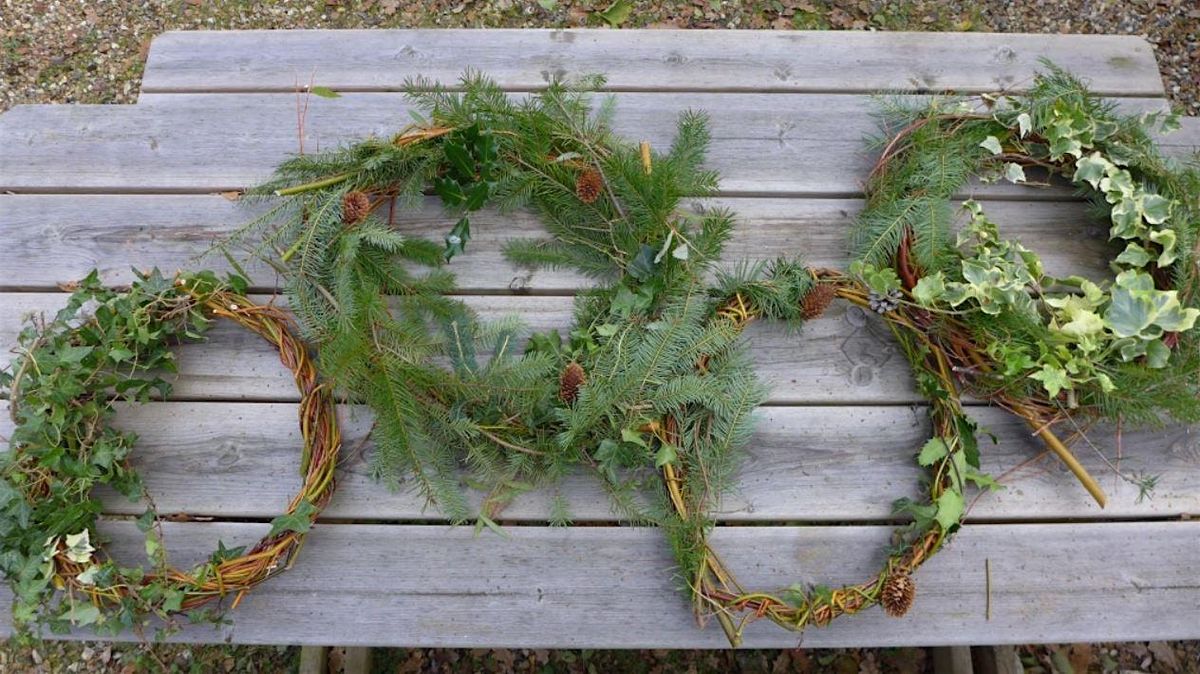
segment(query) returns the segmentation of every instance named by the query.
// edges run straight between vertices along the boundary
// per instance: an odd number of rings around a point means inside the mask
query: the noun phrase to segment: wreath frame
[[[1178,128],[1177,116],[1160,111],[1129,116],[1091,93],[1083,82],[1045,60],[1027,96],[1000,94],[932,99],[922,107],[882,102],[880,154],[864,186],[867,204],[851,235],[855,264],[850,268],[877,296],[914,304],[926,313],[919,317],[955,370],[957,386],[1020,417],[1075,476],[1102,509],[1108,501],[1104,491],[1055,432],[1057,425],[1068,423],[1073,436],[1084,436],[1084,426],[1097,418],[1130,425],[1161,425],[1164,413],[1186,423],[1200,419],[1200,350],[1197,343],[1200,231],[1200,164],[1163,158],[1153,135]],[[972,219],[952,245],[950,203],[971,178],[1047,187],[1026,177],[1026,169],[1064,178],[1092,200],[1096,211],[1110,222],[1110,240],[1123,243],[1127,249],[1109,261],[1117,275],[1111,284],[1078,277],[1056,278],[1045,273],[1036,253],[1003,236],[975,200],[965,201]],[[1154,479],[1127,476],[1113,467],[1119,476],[1147,492]]]
[[[230,609],[236,608],[248,591],[291,566],[308,530],[335,490],[334,472],[341,443],[335,399],[328,385],[322,383],[304,342],[295,334],[291,318],[277,306],[253,303],[245,294],[246,280],[232,275],[221,281],[211,272],[180,274],[171,282],[155,271],[141,274],[127,290],[104,289],[96,272],[67,288],[74,291],[66,307],[51,322],[33,323],[23,334],[21,354],[5,379],[15,425],[13,444],[3,466],[3,485],[14,498],[6,510],[20,509],[27,526],[5,531],[5,570],[15,591],[14,618],[23,629],[38,621],[56,632],[78,625],[92,625],[100,635],[130,628],[141,632],[151,615],[164,619],[167,632],[175,628],[172,616],[185,613],[193,621],[219,621],[219,612],[198,610],[211,602],[234,596]],[[209,560],[185,571],[168,565],[158,515],[128,459],[136,438],[132,434],[109,431],[106,423],[117,400],[147,402],[153,389],[166,398],[171,384],[159,378],[136,378],[135,374],[154,368],[174,370],[169,347],[178,342],[197,340],[212,319],[228,320],[263,338],[279,351],[281,363],[291,371],[300,394],[299,408],[302,486],[283,514],[273,520],[270,532],[250,548],[227,549],[222,542]],[[89,494],[97,484],[110,484],[132,499],[145,497],[150,507],[136,522],[146,534],[146,553],[154,568],[118,566],[95,540],[99,506]],[[67,405],[90,410],[60,431],[58,447],[29,441],[53,408],[46,405],[47,390],[37,391],[37,409],[24,410],[30,386],[53,380],[30,380],[70,368],[73,363],[94,367],[87,384],[72,392]],[[47,536],[41,559],[18,559],[19,541]],[[47,504],[79,509],[67,530],[46,511]],[[112,462],[99,471],[81,471],[80,466],[99,466],[101,452]],[[90,302],[96,305],[87,318],[79,318],[80,307]],[[99,311],[114,319],[102,325],[96,317]],[[101,387],[116,383],[116,395]],[[63,443],[74,432],[81,441]],[[129,375],[115,374],[125,366]]]

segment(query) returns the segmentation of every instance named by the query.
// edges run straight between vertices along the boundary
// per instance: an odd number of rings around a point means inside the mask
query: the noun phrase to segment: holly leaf
[[[268,538],[287,531],[299,533],[305,533],[311,529],[312,523],[312,516],[317,512],[317,508],[309,501],[303,499],[298,505],[295,512],[273,518]]]

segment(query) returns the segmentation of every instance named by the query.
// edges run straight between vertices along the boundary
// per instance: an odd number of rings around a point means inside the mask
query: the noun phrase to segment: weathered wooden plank
[[[919,497],[921,475],[912,458],[930,433],[924,410],[904,407],[765,407],[759,410],[758,428],[717,517],[726,522],[876,522],[890,518],[893,499]],[[115,423],[140,435],[135,461],[161,512],[237,518],[271,518],[280,511],[299,487],[297,418],[295,404],[155,403],[122,409]],[[1111,502],[1102,512],[1053,457],[1049,457],[1020,422],[1002,410],[976,407],[971,413],[999,442],[994,445],[982,436],[984,469],[997,477],[1003,475],[1007,490],[981,496],[970,513],[971,521],[992,521],[1159,517],[1200,513],[1200,428],[1123,433],[1121,470],[1161,476],[1151,498],[1141,499],[1136,487],[1119,479],[1083,441],[1076,444],[1080,459],[1102,482]],[[342,408],[346,457],[341,464],[337,495],[324,516],[348,520],[441,520],[440,514],[409,489],[391,492],[370,477],[369,461],[374,444],[362,441],[371,428],[372,415],[364,408]],[[577,521],[613,521],[608,499],[591,474],[579,473],[560,486]],[[506,521],[547,521],[554,492],[545,488],[520,497],[502,513]],[[110,493],[105,498],[108,513],[139,514],[145,507]],[[1092,429],[1091,441],[1114,461],[1116,439],[1111,429]],[[12,426],[6,415],[0,421],[0,438],[9,434]]]
[[[225,627],[187,626],[175,640],[318,644],[475,647],[725,647],[723,634],[714,624],[698,630],[672,576],[669,550],[659,530],[597,527],[566,528],[511,527],[508,538],[434,526],[316,525],[294,567],[248,594]],[[916,575],[917,599],[904,619],[888,618],[877,608],[795,636],[763,621],[747,628],[746,647],[824,647],[1190,639],[1200,637],[1200,588],[1193,565],[1200,548],[1200,522],[967,526]],[[715,548],[748,587],[779,588],[793,583],[834,585],[859,581],[875,572],[891,533],[887,527],[718,527],[713,536]],[[168,524],[164,533],[173,561],[182,563],[208,556],[219,538],[231,546],[254,541],[266,525],[234,524]],[[121,559],[142,559],[142,535],[128,522],[108,527],[118,541],[111,549]],[[985,620],[984,562],[990,562],[992,619]],[[3,611],[0,631],[9,631],[10,615]],[[0,604],[8,605],[9,589],[0,590]]]
[[[245,188],[266,179],[277,164],[298,150],[296,96],[286,94],[224,95],[180,94],[153,98],[153,103],[134,106],[17,106],[0,117],[0,190],[48,192],[212,192]],[[678,114],[691,108],[710,112],[713,139],[708,164],[722,174],[721,190],[732,195],[855,196],[873,161],[862,139],[876,130],[872,97],[855,95],[618,93],[614,129],[631,140],[647,140],[659,148],[669,147]],[[331,99],[313,97],[307,111],[304,148],[310,152],[371,135],[389,135],[410,122],[402,94],[362,93]],[[1022,198],[1070,198],[1069,190],[1022,187],[1004,182],[973,186],[968,190],[983,196]],[[1131,109],[1162,108],[1162,99],[1126,99]]]
[[[772,390],[771,401],[776,404],[835,403],[898,403],[919,401],[902,357],[890,339],[887,328],[860,309],[837,304],[821,319],[810,322],[801,338],[790,334],[779,324],[754,323],[746,333],[751,343],[751,354],[760,377]],[[224,321],[215,325],[208,342],[183,345],[177,349],[179,376],[174,393],[177,399],[264,400],[295,400],[296,394],[290,374],[279,365],[277,353],[259,338]],[[557,329],[565,335],[573,322],[571,297],[535,296],[468,296],[463,299],[487,320],[516,314],[523,317],[530,332]],[[0,293],[0,344],[15,344],[23,316],[33,311],[53,312],[65,302],[66,294]],[[0,365],[7,363],[12,354],[1,349]]]
[[[1161,96],[1163,91],[1151,46],[1142,38],[1118,36],[955,33],[642,30],[519,30],[417,30],[169,32],[154,39],[141,85],[143,92],[229,91],[290,91],[312,78],[319,84],[342,90],[373,91],[403,89],[406,80],[417,75],[453,83],[467,67],[485,71],[507,89],[524,90],[543,87],[551,80],[603,73],[611,90],[835,92],[870,92],[883,89],[987,91],[1024,88],[1044,57],[1089,79],[1096,90],[1104,94]]]
[[[228,264],[220,254],[197,259],[215,240],[228,235],[263,211],[260,207],[233,202],[217,195],[0,195],[0,238],[9,254],[0,272],[0,290],[47,290],[77,279],[98,267],[105,282],[119,284],[133,280],[132,265],[142,269],[157,267],[167,272],[201,267],[228,270]],[[729,268],[744,260],[799,254],[813,266],[845,267],[848,262],[846,236],[862,206],[862,200],[839,199],[722,198],[692,202],[692,209],[727,208],[736,214],[738,225],[726,248],[724,262]],[[1107,228],[1096,221],[1085,204],[1066,202],[996,202],[987,205],[989,216],[1003,225],[1005,234],[1042,253],[1050,273],[1108,276],[1108,260],[1115,254],[1106,240]],[[545,236],[546,232],[534,214],[522,212],[501,215],[488,209],[473,216],[473,238],[466,252],[451,264],[463,292],[564,293],[591,286],[594,282],[568,270],[524,270],[507,263],[502,254],[502,244],[511,239]],[[452,222],[435,198],[428,198],[419,209],[397,215],[396,228],[405,234],[440,241]],[[264,266],[248,267],[255,287],[273,290],[278,279],[274,271]]]

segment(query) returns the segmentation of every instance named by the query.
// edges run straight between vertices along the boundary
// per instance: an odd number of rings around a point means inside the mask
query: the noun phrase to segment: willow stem
[[[1074,475],[1095,500],[1101,508],[1105,508],[1107,501],[1106,495],[1099,485],[1058,437],[1029,410],[1021,408],[1016,410],[1036,432],[1048,448],[1055,453]]]
[[[349,172],[331,176],[315,181],[274,191],[274,196],[288,196],[316,190],[340,183],[350,178],[353,174]]]

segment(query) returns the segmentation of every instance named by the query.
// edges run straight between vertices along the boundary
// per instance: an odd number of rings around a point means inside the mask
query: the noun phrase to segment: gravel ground
[[[346,0],[257,2],[74,0],[0,0],[0,112],[21,103],[134,103],[143,65],[152,38],[162,31],[176,29],[427,27],[562,27],[607,25],[599,15],[611,2],[483,0]],[[665,0],[634,3],[622,27],[738,28],[1110,33],[1145,35],[1155,46],[1166,90],[1180,112],[1200,116],[1200,2],[1194,0],[894,1],[868,0]],[[791,671],[804,672],[925,672],[931,667],[925,649],[739,652],[617,651],[550,651],[383,649],[374,657],[378,672],[581,672],[614,671],[669,672]],[[32,649],[0,644],[0,674],[11,672],[279,672],[296,671],[299,649],[282,647],[182,646],[140,646],[47,642]],[[1200,642],[1024,647],[1021,658],[1030,672],[1200,672]]]
[[[171,29],[537,26],[541,27],[606,26],[599,14],[612,1],[508,0],[288,0],[269,2],[190,0],[0,0],[0,110],[25,102],[131,103],[136,99],[143,62],[153,35]],[[622,0],[632,8],[620,25],[627,27],[761,28],[794,29],[968,30],[1012,32],[1118,33],[1144,35],[1155,45],[1166,90],[1182,113],[1200,116],[1200,3],[1195,0],[680,0],[640,1]]]

